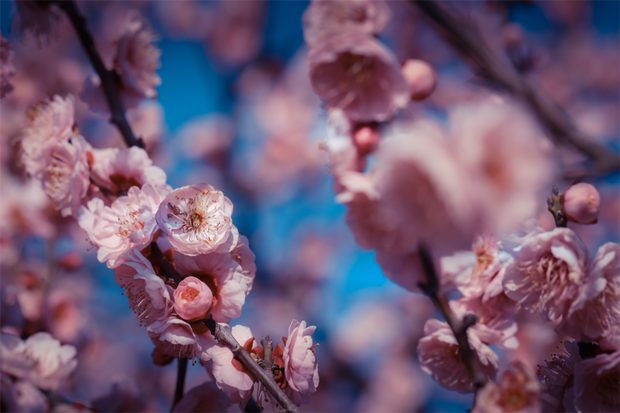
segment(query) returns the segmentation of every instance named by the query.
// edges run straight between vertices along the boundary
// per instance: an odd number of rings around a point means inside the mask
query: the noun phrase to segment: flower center
[[[145,226],[145,222],[143,221],[139,211],[135,210],[131,210],[123,216],[116,215],[119,223],[119,228],[116,234],[117,236],[125,238],[129,238],[135,230],[142,230]]]
[[[525,392],[518,388],[508,388],[503,392],[499,403],[504,409],[504,411],[512,412],[513,411],[518,411],[522,409],[528,404],[528,397]]]
[[[190,215],[189,220],[191,227],[196,228],[200,227],[202,225],[203,221],[203,216],[196,212],[194,212]]]
[[[182,292],[181,297],[183,300],[191,302],[197,297],[199,293],[196,289],[189,287],[184,291]]]

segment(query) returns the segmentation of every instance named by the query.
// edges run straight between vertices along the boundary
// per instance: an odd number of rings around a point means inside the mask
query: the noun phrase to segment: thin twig
[[[272,356],[273,344],[269,336],[261,338],[261,344],[263,348],[264,352],[263,361],[263,369],[269,374],[273,376],[272,369]]]
[[[177,378],[174,397],[172,405],[170,409],[170,413],[173,413],[176,406],[182,398],[184,394],[184,386],[186,374],[188,363],[188,358],[184,357],[178,359],[178,363]]]
[[[68,16],[90,61],[98,75],[101,81],[101,85],[105,95],[111,114],[110,122],[116,125],[124,139],[128,147],[135,146],[145,148],[142,139],[136,138],[125,116],[125,112],[123,104],[118,93],[117,86],[121,81],[117,73],[106,68],[96,48],[93,37],[88,28],[85,19],[78,9],[74,0],[60,0],[56,3]]]
[[[592,168],[589,173],[584,170],[569,172],[568,177],[574,178],[587,175],[601,175],[620,170],[620,155],[595,142],[572,123],[564,110],[547,96],[533,88],[517,71],[493,52],[487,45],[474,23],[469,20],[450,11],[443,5],[434,0],[412,0],[425,15],[434,23],[433,27],[462,57],[465,61],[479,77],[502,87],[512,94],[526,103],[536,115],[542,124],[558,139],[569,144],[587,156],[592,162]]]
[[[299,413],[299,409],[285,394],[275,381],[272,375],[267,372],[256,362],[245,348],[236,341],[230,330],[223,327],[211,318],[202,321],[209,329],[211,333],[219,343],[226,345],[233,353],[234,357],[255,377],[276,400],[287,413]]]
[[[476,392],[486,384],[487,378],[476,355],[469,344],[466,332],[468,328],[476,323],[477,317],[472,314],[468,314],[461,320],[454,314],[449,305],[448,299],[440,288],[439,280],[432,259],[430,252],[423,244],[419,248],[419,254],[425,274],[428,282],[419,284],[424,293],[429,296],[434,303],[444,316],[454,335],[459,345],[459,351],[464,364],[465,364],[472,380]]]
[[[548,209],[552,214],[555,221],[556,227],[561,228],[567,227],[568,220],[566,216],[563,212],[562,201],[562,196],[559,192],[558,188],[554,184],[551,196],[549,196],[547,201],[548,205]]]

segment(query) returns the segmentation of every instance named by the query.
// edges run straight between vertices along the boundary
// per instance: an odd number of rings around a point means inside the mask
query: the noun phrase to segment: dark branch
[[[255,377],[276,400],[282,407],[285,412],[299,413],[299,409],[285,394],[275,381],[271,373],[266,371],[257,363],[243,346],[236,341],[230,330],[222,327],[212,317],[202,321],[209,329],[211,333],[219,343],[226,345],[233,353],[234,357]]]
[[[261,340],[261,344],[263,348],[264,352],[263,363],[263,369],[272,375],[272,356],[273,344],[268,335]]]
[[[501,86],[513,95],[528,104],[543,125],[558,139],[572,146],[589,157],[593,165],[589,175],[604,174],[620,170],[620,155],[598,144],[576,127],[570,120],[565,111],[548,97],[534,89],[516,70],[497,56],[487,45],[473,22],[461,16],[457,16],[434,0],[412,0],[425,15],[434,23],[433,27],[461,56],[472,69],[477,76],[494,84]],[[570,177],[574,178],[588,174],[584,170],[569,172]]]
[[[178,361],[177,379],[176,384],[174,397],[172,405],[170,409],[170,413],[173,413],[176,406],[182,398],[184,393],[184,386],[186,374],[188,363],[188,358],[179,358]]]
[[[555,185],[552,190],[552,194],[548,197],[547,201],[548,205],[548,209],[554,217],[555,223],[557,228],[563,227],[567,227],[568,220],[566,216],[563,212],[562,203],[562,196],[559,192],[558,188]]]
[[[125,116],[125,111],[121,100],[117,90],[117,86],[121,82],[117,73],[106,68],[95,46],[94,39],[87,26],[86,21],[79,11],[74,0],[61,0],[56,3],[68,16],[91,63],[95,69],[101,81],[101,85],[111,112],[110,122],[116,125],[123,137],[128,147],[135,146],[144,148],[144,144],[142,140],[136,138]]]
[[[425,274],[427,278],[427,283],[419,283],[421,288],[431,299],[444,316],[447,322],[454,334],[459,346],[461,358],[466,366],[472,380],[476,392],[486,384],[487,378],[483,371],[479,361],[469,344],[466,332],[468,328],[476,323],[477,317],[472,314],[468,314],[461,320],[454,314],[449,305],[448,299],[441,290],[438,276],[437,276],[430,252],[424,245],[419,246],[419,254]]]
[[[159,264],[161,270],[163,275],[171,281],[177,284],[181,282],[183,278],[177,271],[174,266],[164,255],[156,242],[153,242],[150,244],[151,248],[151,256],[154,262]]]

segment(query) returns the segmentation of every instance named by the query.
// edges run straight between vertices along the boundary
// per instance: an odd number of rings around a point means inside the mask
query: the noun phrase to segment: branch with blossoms
[[[416,5],[434,24],[433,26],[442,37],[460,54],[476,75],[494,85],[506,90],[519,99],[526,103],[545,127],[558,139],[572,146],[587,156],[592,162],[592,168],[570,171],[566,174],[568,178],[573,178],[606,174],[620,170],[620,155],[598,144],[573,124],[566,114],[564,110],[543,93],[531,86],[529,82],[512,67],[506,63],[489,48],[475,25],[469,20],[450,11],[446,5],[441,5],[435,0],[412,0]]]

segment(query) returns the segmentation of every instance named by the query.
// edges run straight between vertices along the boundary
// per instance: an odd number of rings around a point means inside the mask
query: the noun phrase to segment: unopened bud
[[[356,128],[353,134],[353,140],[356,147],[360,156],[365,156],[371,153],[375,149],[380,137],[376,126],[372,125],[360,125],[360,127]]]
[[[596,188],[590,184],[584,183],[578,183],[569,187],[562,196],[562,201],[563,211],[569,221],[581,224],[595,224],[600,210],[600,195]]]
[[[407,83],[410,87],[412,100],[422,100],[430,96],[436,87],[437,79],[436,71],[427,63],[421,60],[409,59],[403,65],[401,71]]]

